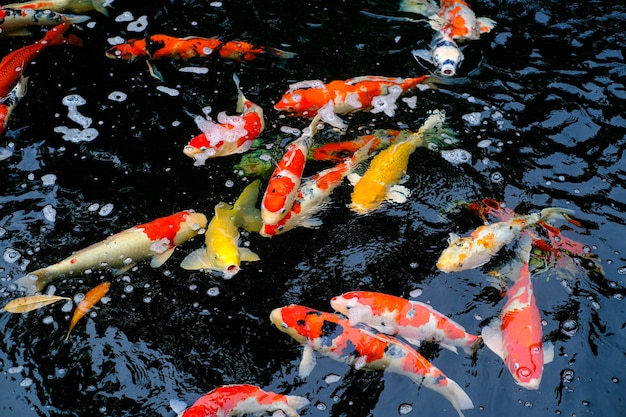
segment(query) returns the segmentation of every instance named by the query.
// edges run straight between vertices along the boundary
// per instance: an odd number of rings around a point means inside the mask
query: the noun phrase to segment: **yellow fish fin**
[[[243,261],[251,262],[255,261],[259,261],[260,259],[258,255],[250,250],[250,249],[244,247],[240,247],[239,249],[240,259]]]
[[[189,270],[212,269],[213,265],[209,257],[205,246],[204,248],[197,249],[193,251],[184,258],[180,265],[184,269]]]
[[[255,208],[258,199],[261,182],[261,180],[257,179],[244,188],[241,194],[233,206],[234,216],[234,222],[237,227],[241,227],[250,232],[260,232],[262,225],[261,213],[259,209]]]

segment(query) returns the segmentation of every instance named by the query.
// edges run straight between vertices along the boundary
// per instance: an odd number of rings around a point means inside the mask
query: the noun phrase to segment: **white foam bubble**
[[[115,20],[117,22],[130,22],[134,20],[134,18],[133,14],[129,11],[126,11],[116,17]]]
[[[49,221],[50,222],[54,223],[56,219],[56,213],[57,213],[56,209],[50,204],[43,207],[42,211],[45,219]]]
[[[461,116],[463,120],[464,120],[469,124],[473,126],[477,126],[481,124],[482,117],[480,112],[472,112],[474,113],[469,113]]]
[[[42,182],[44,186],[49,186],[54,185],[57,179],[56,175],[52,174],[46,174],[41,177]]]
[[[10,263],[14,263],[21,258],[21,253],[14,249],[9,247],[10,248],[6,248],[3,254],[3,258],[5,262]]]
[[[116,37],[111,37],[107,38],[107,40],[108,44],[113,46],[122,44],[125,42],[124,38],[123,38],[119,36],[114,36]]]
[[[441,155],[445,160],[454,165],[459,165],[465,163],[470,163],[472,158],[470,153],[468,151],[461,149],[454,149],[452,150],[444,150],[440,151]]]
[[[69,128],[65,126],[59,126],[54,128],[55,132],[63,134],[63,139],[74,143],[89,142],[93,140],[98,136],[99,132],[93,128],[89,128],[82,130],[74,128]]]
[[[7,148],[0,148],[0,161],[7,159],[11,156],[12,156],[13,152],[11,149]]]
[[[161,92],[162,92],[171,96],[176,96],[180,95],[180,91],[176,89],[163,86],[157,86],[156,89]]]
[[[183,67],[178,70],[181,72],[188,73],[203,74],[207,74],[210,70],[206,67],[200,67],[186,66],[188,67]],[[209,51],[209,53],[207,55],[211,53]]]
[[[305,80],[295,83],[291,84],[290,83],[288,92],[292,92],[298,89],[303,89],[314,88],[321,89],[325,88],[323,81],[319,80]]]
[[[123,92],[119,91],[114,91],[109,94],[107,98],[112,101],[118,102],[122,102],[126,100],[127,98],[127,94]]]
[[[147,17],[146,15],[145,15],[138,17],[136,21],[131,22],[127,25],[127,29],[128,31],[137,32],[142,32],[146,29],[148,24]]]
[[[110,203],[107,203],[101,207],[98,213],[98,214],[102,216],[105,216],[110,215],[114,208],[114,205]]]

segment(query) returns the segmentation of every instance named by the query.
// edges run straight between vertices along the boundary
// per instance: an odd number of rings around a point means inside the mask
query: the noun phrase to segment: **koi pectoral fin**
[[[161,82],[164,82],[164,78],[161,74],[151,62],[152,61],[148,60],[146,61],[148,68],[149,72],[151,76]]]
[[[502,333],[500,329],[501,321],[496,318],[490,322],[487,326],[483,328],[481,334],[485,345],[496,354],[503,360],[504,360],[505,351],[503,342]]]
[[[152,257],[151,262],[150,264],[152,268],[157,268],[161,266],[170,258],[176,248],[173,247],[161,253],[156,254]]]
[[[210,269],[214,266],[213,265],[208,256],[206,247],[202,247],[193,251],[186,256],[182,261],[180,265],[183,269],[189,270]]]
[[[304,379],[309,375],[315,366],[316,362],[315,354],[313,349],[309,346],[304,346],[303,351],[302,358],[299,367],[299,376]]]

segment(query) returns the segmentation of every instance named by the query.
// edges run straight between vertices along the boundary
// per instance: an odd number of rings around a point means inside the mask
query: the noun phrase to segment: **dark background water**
[[[468,392],[476,407],[465,416],[621,415],[625,413],[626,337],[624,308],[626,163],[623,151],[626,140],[624,5],[621,1],[474,1],[474,10],[499,22],[494,31],[464,48],[466,59],[458,83],[417,93],[417,108],[411,109],[402,101],[394,118],[366,113],[349,116],[349,138],[370,128],[419,127],[429,109],[445,109],[450,126],[459,133],[460,147],[472,153],[471,163],[453,165],[434,152],[420,149],[411,157],[406,185],[414,192],[405,205],[386,205],[369,216],[359,217],[347,209],[350,187],[338,188],[318,230],[298,229],[269,240],[256,235],[245,237],[262,261],[247,265],[230,281],[177,267],[184,256],[203,242],[198,238],[182,246],[163,268],[153,270],[145,263],[122,277],[94,274],[54,283],[58,295],[84,293],[103,279],[114,281],[106,300],[79,324],[68,341],[63,341],[72,309],[59,303],[24,316],[1,313],[0,400],[1,415],[22,416],[174,416],[168,404],[174,398],[190,403],[222,383],[252,383],[271,390],[307,396],[312,404],[300,414],[310,416],[394,416],[410,404],[412,416],[455,416],[455,412],[442,397],[399,376],[355,370],[322,357],[306,381],[297,377],[300,347],[268,323],[270,309],[294,302],[329,311],[329,298],[347,290],[373,289],[427,302],[474,332],[499,313],[503,301],[486,280],[487,268],[452,274],[439,273],[434,265],[451,231],[465,235],[481,223],[458,213],[442,214],[455,201],[492,197],[525,214],[551,205],[572,208],[584,226],[568,226],[565,235],[583,243],[602,260],[604,276],[581,269],[565,280],[552,271],[535,276],[535,292],[544,323],[544,336],[555,344],[555,361],[546,365],[540,389],[531,392],[515,385],[499,358],[483,347],[475,360],[426,344],[420,350]],[[198,130],[192,118],[205,106],[233,113],[236,94],[231,75],[238,72],[246,96],[265,107],[267,127],[264,137],[273,140],[283,126],[303,128],[308,122],[279,116],[272,107],[291,81],[345,79],[361,75],[416,76],[429,70],[412,60],[410,49],[427,46],[433,31],[424,24],[376,19],[361,12],[400,16],[395,1],[224,1],[216,5],[201,1],[116,1],[109,18],[92,12],[92,24],[82,24],[83,47],[50,48],[28,67],[29,89],[0,144],[13,155],[0,162],[0,243],[3,301],[15,297],[6,288],[10,281],[123,229],[190,207],[208,215],[218,201],[232,202],[250,180],[234,173],[237,156],[213,160],[196,168],[181,149]],[[165,83],[152,79],[143,63],[116,62],[105,57],[109,37],[139,37],[114,18],[127,11],[148,18],[147,32],[238,39],[298,52],[298,58],[279,65],[269,59],[246,64],[226,61],[157,62]],[[62,97],[78,93],[88,102],[78,110],[93,119],[99,135],[93,142],[77,144],[64,141],[55,126],[79,127],[68,119]],[[0,44],[2,55],[33,40],[3,37]],[[207,74],[182,73],[178,68],[190,65],[209,68]],[[121,103],[107,98],[115,90],[128,95]],[[57,210],[53,222],[43,215],[47,205]],[[176,97],[157,89],[158,85],[177,90]],[[114,207],[108,215],[98,213],[107,203]],[[57,177],[50,185],[41,179],[49,173]],[[326,382],[327,375],[339,375],[339,382]]]

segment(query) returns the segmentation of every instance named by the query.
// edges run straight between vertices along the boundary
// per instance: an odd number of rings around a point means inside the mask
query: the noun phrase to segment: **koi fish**
[[[0,35],[11,36],[29,36],[33,34],[25,28],[29,26],[49,26],[58,25],[64,23],[73,24],[83,23],[91,18],[88,16],[64,14],[49,10],[34,10],[29,8],[23,9],[0,6]]]
[[[19,100],[25,96],[27,88],[27,82],[28,78],[22,75],[20,79],[13,89],[11,90],[7,96],[0,100],[0,135],[3,133],[9,120],[11,115]]]
[[[512,242],[525,229],[542,221],[549,222],[554,216],[567,216],[573,214],[572,210],[561,208],[546,208],[540,212],[527,215],[517,215],[509,220],[481,226],[472,232],[470,236],[462,238],[452,232],[449,238],[449,245],[440,256],[437,263],[437,268],[446,273],[476,268],[488,262],[505,246]]]
[[[14,3],[2,6],[3,8],[24,9],[46,10],[50,10],[58,12],[64,12],[68,11],[74,13],[80,13],[95,10],[107,16],[109,15],[108,11],[106,8],[109,2],[108,0],[57,0],[39,1],[35,0],[21,3]]]
[[[321,224],[321,220],[313,217],[324,208],[325,203],[331,194],[348,174],[350,174],[357,165],[368,158],[373,141],[370,141],[360,149],[356,151],[352,157],[346,158],[335,166],[319,172],[300,185],[298,190],[296,199],[290,211],[277,224],[263,224],[260,233],[262,236],[271,237],[285,232],[298,226],[309,227],[316,227]]]
[[[382,332],[393,336],[400,335],[410,343],[419,346],[421,341],[432,341],[456,353],[459,346],[468,354],[473,354],[480,345],[480,337],[466,332],[462,326],[437,311],[427,304],[386,294],[368,291],[352,291],[332,298],[331,305],[334,310],[346,316],[352,325],[360,322],[371,326]]]
[[[463,41],[468,40],[478,40],[481,34],[490,32],[495,26],[496,22],[489,18],[485,17],[477,17],[467,2],[460,0],[441,0],[438,8],[435,2],[429,0],[402,0],[400,4],[400,11],[415,13],[423,15],[429,18],[429,23],[434,30],[452,38]]]
[[[278,329],[292,337],[304,347],[302,360],[299,369],[301,378],[308,376],[315,364],[315,352],[352,366],[358,369],[382,370],[406,376],[417,384],[438,392],[449,400],[459,415],[463,416],[461,410],[473,408],[472,401],[458,384],[429,362],[411,346],[361,323],[352,326],[349,321],[336,314],[323,312],[299,305],[290,305],[272,310],[270,317],[271,321]]]
[[[81,318],[99,301],[104,297],[108,291],[110,287],[110,282],[103,282],[86,293],[84,297],[77,306],[75,310],[71,319],[68,331],[65,339],[68,340],[71,332]]]
[[[183,38],[174,37],[162,34],[156,34],[144,38],[130,39],[125,43],[113,46],[104,53],[110,58],[131,61],[146,58],[150,72],[153,77],[160,78],[159,74],[155,72],[149,61],[165,58],[176,60],[186,60],[197,57],[202,58],[217,56],[242,62],[251,62],[261,55],[271,56],[283,59],[292,59],[296,54],[275,48],[260,46],[255,46],[249,43],[241,41],[223,41],[216,37],[210,38],[192,36]]]
[[[427,134],[432,131],[440,131],[446,116],[441,112],[435,110],[418,131],[402,141],[397,141],[392,145],[377,154],[372,160],[368,169],[362,177],[354,173],[347,177],[355,185],[352,194],[350,208],[360,214],[366,214],[375,210],[386,200],[398,202],[405,202],[410,191],[404,187],[398,185],[399,181],[406,173],[409,157],[418,146],[426,146],[430,143]]]
[[[261,203],[261,216],[265,225],[275,225],[290,212],[296,198],[298,189],[301,183],[307,156],[309,149],[318,130],[318,125],[320,121],[320,117],[316,116],[298,139],[289,144],[283,156],[276,166],[270,178]]]
[[[506,292],[507,300],[498,318],[494,319],[481,332],[485,345],[502,359],[517,384],[528,389],[538,389],[542,376],[544,364],[552,361],[554,356],[554,348],[552,344],[542,342],[542,328],[540,314],[536,304],[529,268],[530,238],[522,246],[521,253],[522,263],[517,281]]]
[[[214,271],[222,274],[225,279],[229,279],[239,272],[241,260],[250,262],[260,260],[259,256],[247,248],[239,246],[240,227],[252,232],[258,232],[261,227],[260,210],[254,208],[259,194],[260,180],[256,179],[245,188],[233,206],[222,202],[218,203],[215,207],[215,214],[209,224],[205,233],[205,247],[193,251],[182,260],[181,267],[188,270],[197,270]]]
[[[437,72],[445,76],[455,76],[462,62],[464,57],[462,52],[454,40],[449,36],[442,33],[437,33],[431,42],[429,50],[423,49],[411,51],[416,59],[420,58],[431,63],[435,66]]]
[[[370,142],[369,152],[371,153],[386,148],[396,141],[404,140],[411,133],[406,130],[382,129],[377,129],[372,134],[360,136],[353,140],[318,145],[311,148],[311,158],[317,161],[341,161],[353,154]]]
[[[254,139],[258,137],[264,128],[264,118],[262,108],[245,97],[240,88],[239,79],[235,73],[233,79],[236,85],[238,93],[237,111],[240,116],[229,116],[224,112],[220,112],[217,117],[218,123],[205,119],[200,116],[196,117],[196,122],[203,132],[195,137],[184,147],[184,154],[194,159],[194,166],[203,165],[206,159],[245,152],[249,150]]]
[[[287,417],[299,417],[297,410],[309,404],[309,400],[301,396],[285,395],[263,390],[257,386],[245,384],[234,384],[221,386],[200,397],[192,406],[180,413],[178,417],[206,417],[235,416],[253,414],[259,416],[281,410]]]
[[[363,76],[346,80],[336,80],[326,84],[319,80],[310,80],[291,84],[288,90],[274,106],[276,110],[288,112],[301,117],[314,117],[327,103],[332,102],[332,106],[327,112],[322,112],[324,121],[340,129],[345,127],[342,121],[334,115],[341,115],[358,110],[369,111],[373,113],[383,112],[392,117],[397,106],[395,101],[400,95],[408,90],[421,85],[430,78],[426,76],[411,78],[400,78],[377,76]]]
[[[42,39],[30,45],[25,46],[14,51],[5,56],[0,62],[0,97],[6,97],[13,90],[20,79],[26,65],[36,57],[43,50],[51,45],[70,44],[81,46],[82,42],[79,38],[74,35],[69,35],[67,38],[63,36],[64,32],[70,27],[70,23],[64,23],[50,29]]]
[[[15,283],[18,290],[24,290],[28,293],[34,293],[43,290],[47,284],[61,277],[72,277],[82,274],[88,270],[99,270],[110,269],[114,275],[119,275],[130,269],[138,263],[150,258],[152,267],[157,268],[166,262],[172,254],[175,248],[198,234],[207,224],[206,216],[189,209],[136,226],[113,235],[100,242],[91,245],[77,252],[56,264],[34,271],[19,279]]]

